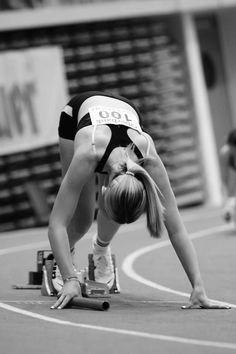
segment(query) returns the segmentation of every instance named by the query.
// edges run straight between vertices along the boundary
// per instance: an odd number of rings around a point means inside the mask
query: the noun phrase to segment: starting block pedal
[[[50,250],[40,250],[38,252],[37,250],[36,263],[37,268],[36,271],[29,271],[28,274],[28,283],[25,285],[13,285],[12,288],[15,289],[40,289],[42,285],[43,279],[43,268],[47,259],[53,259],[52,251]]]
[[[83,298],[84,297],[94,298],[105,297],[110,297],[109,289],[107,285],[105,284],[94,281],[89,280],[85,280],[84,283],[81,283],[81,289]]]
[[[110,297],[109,289],[107,285],[107,284],[102,283],[94,281],[95,280],[90,280],[88,276],[88,267],[86,267],[77,272],[77,276],[80,282],[82,295],[84,297],[94,298],[105,297]]]
[[[77,277],[80,282],[81,290],[82,297],[91,298],[99,298],[110,297],[109,289],[107,285],[105,284],[90,280],[89,281],[87,277],[88,273],[88,267],[77,272]],[[46,260],[43,266],[43,281],[41,289],[41,294],[44,296],[56,296],[58,292],[54,287],[53,283],[52,278],[53,269],[55,262],[54,260]]]
[[[118,275],[118,270],[116,266],[115,254],[112,254],[112,260],[114,268],[114,274],[115,276],[113,285],[109,291],[110,294],[116,294],[120,293],[120,289]],[[88,257],[88,264],[89,262],[88,269],[88,279],[92,281],[96,280],[95,279],[94,272],[95,267],[93,258],[93,254],[89,254]]]
[[[44,296],[54,296],[58,294],[54,287],[52,281],[52,276],[53,268],[55,264],[55,260],[51,250],[38,250],[36,259],[37,265],[37,271],[30,271],[28,275],[28,284],[24,285],[13,285],[12,287],[15,289],[41,289],[41,294]],[[88,267],[82,269],[77,273],[79,281],[80,281],[82,296],[89,298],[110,297],[110,294],[115,294],[120,293],[120,290],[118,278],[118,271],[116,266],[115,255],[112,255],[112,259],[114,267],[114,274],[115,276],[114,283],[111,289],[108,288],[107,284],[101,283],[95,281],[94,273],[95,265],[94,267],[93,255],[89,253],[88,258]]]
[[[45,265],[45,261],[48,259],[53,259],[52,251],[50,250],[38,250],[37,253],[36,264],[37,262],[37,271],[30,271],[28,275],[28,283],[31,284],[38,285],[42,285],[43,275],[43,266]]]

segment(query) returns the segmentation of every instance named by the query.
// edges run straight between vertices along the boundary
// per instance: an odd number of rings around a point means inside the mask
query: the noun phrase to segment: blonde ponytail
[[[147,227],[149,231],[151,236],[156,237],[160,237],[163,230],[163,220],[164,208],[160,199],[161,193],[158,187],[154,181],[145,169],[140,166],[139,165],[140,169],[136,172],[136,177],[143,183],[146,194],[146,209]]]
[[[127,158],[120,166],[115,177],[111,182],[104,195],[104,204],[107,214],[115,221],[121,224],[134,222],[136,220],[146,211],[147,227],[151,236],[156,237],[160,237],[163,229],[163,217],[164,209],[160,199],[161,193],[155,182],[149,174],[140,164],[146,161],[145,159],[133,161],[132,150],[129,146],[127,149]]]

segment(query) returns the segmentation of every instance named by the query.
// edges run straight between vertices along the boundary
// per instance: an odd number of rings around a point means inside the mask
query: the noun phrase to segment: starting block
[[[52,278],[53,268],[55,264],[55,260],[51,250],[37,250],[37,256],[36,260],[37,264],[37,271],[30,271],[28,275],[28,284],[24,285],[13,285],[12,287],[15,289],[41,289],[41,294],[44,296],[56,296],[57,292],[53,285]],[[113,286],[110,290],[106,284],[102,283],[96,282],[94,276],[94,270],[95,268],[93,260],[93,255],[89,253],[88,258],[88,267],[85,268],[77,272],[78,278],[80,282],[81,288],[82,296],[88,298],[110,297],[110,294],[115,294],[120,293],[120,290],[118,278],[118,272],[115,261],[115,255],[112,255],[112,262],[113,260],[115,278]]]
[[[109,291],[110,294],[116,294],[120,293],[120,289],[118,275],[118,270],[116,266],[115,254],[112,254],[112,259],[114,270],[114,282],[112,287]],[[92,281],[94,281],[95,280],[94,271],[95,268],[93,258],[93,254],[89,254],[88,257],[88,279]]]
[[[43,268],[47,259],[53,259],[52,251],[50,250],[39,250],[37,251],[36,262],[36,271],[29,271],[28,276],[28,284],[24,285],[13,285],[12,288],[17,289],[40,289],[42,285],[43,277]]]
[[[52,251],[50,250],[40,250],[38,251],[37,252],[36,264],[37,266],[37,271],[30,271],[28,275],[29,279],[28,284],[35,285],[41,285],[42,283],[42,278],[43,274],[42,273],[44,264],[45,266],[45,261],[48,259],[53,259]]]
[[[84,283],[81,283],[81,289],[83,298],[84,297],[94,298],[105,297],[110,297],[108,285],[94,281],[89,280],[85,280]]]

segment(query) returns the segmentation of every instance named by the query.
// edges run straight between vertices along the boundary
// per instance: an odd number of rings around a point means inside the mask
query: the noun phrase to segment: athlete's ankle
[[[103,242],[96,234],[93,239],[93,249],[94,253],[105,254],[108,252],[109,248],[109,242]]]

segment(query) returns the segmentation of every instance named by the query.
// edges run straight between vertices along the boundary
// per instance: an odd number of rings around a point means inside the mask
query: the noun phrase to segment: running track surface
[[[131,225],[122,227],[112,242],[112,253],[115,253],[118,269],[121,294],[111,295],[109,311],[99,311],[88,309],[76,309],[50,310],[55,298],[42,296],[40,290],[12,290],[12,284],[27,284],[29,271],[36,271],[36,254],[38,249],[49,249],[46,228],[4,233],[0,234],[0,262],[1,276],[0,299],[0,354],[7,354],[50,354],[54,353],[61,354],[69,353],[84,354],[121,354],[143,353],[180,354],[189,353],[213,354],[236,353],[236,284],[235,280],[236,260],[236,230],[234,224],[226,224],[222,221],[220,210],[211,208],[197,208],[181,211],[187,229],[197,251],[201,270],[208,296],[212,299],[229,303],[233,307],[229,310],[184,310],[180,307],[187,303],[191,288],[187,278],[166,235],[157,240],[150,238],[147,232],[144,218]],[[79,243],[76,250],[79,269],[87,266],[87,256],[91,251],[91,238],[95,231],[95,223],[88,234]]]

